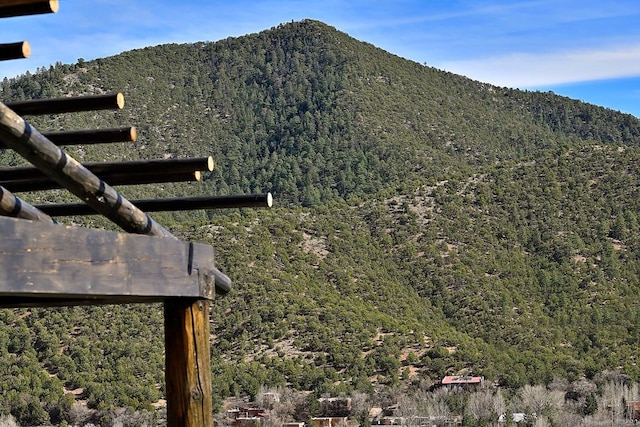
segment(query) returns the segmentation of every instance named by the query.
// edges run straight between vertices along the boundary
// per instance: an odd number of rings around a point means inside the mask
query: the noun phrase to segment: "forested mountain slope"
[[[236,281],[232,294],[214,302],[212,364],[216,403],[231,394],[256,393],[260,384],[283,385],[319,393],[426,384],[448,373],[471,372],[512,387],[618,369],[639,381],[636,353],[640,342],[638,196],[640,121],[635,117],[546,93],[526,92],[491,86],[399,58],[313,20],[287,24],[256,34],[209,43],[157,46],[70,65],[60,64],[1,84],[3,101],[122,90],[128,103],[122,112],[38,117],[32,121],[41,131],[136,124],[141,138],[134,146],[73,147],[69,151],[80,160],[103,160],[214,155],[217,168],[201,183],[124,188],[126,197],[273,192],[276,202],[271,211],[203,212],[156,216],[161,223],[186,238],[215,244],[218,265]],[[116,404],[145,409],[162,395],[162,325],[158,307],[135,306],[2,311],[0,390],[8,407],[42,422],[63,416],[71,402],[61,388],[81,388],[91,407],[106,409]],[[24,194],[27,201],[60,199],[60,193]],[[1,162],[12,165],[22,161],[11,153],[1,153]],[[8,381],[22,371],[23,382]]]

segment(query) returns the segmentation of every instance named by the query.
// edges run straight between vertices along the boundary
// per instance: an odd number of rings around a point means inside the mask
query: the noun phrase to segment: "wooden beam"
[[[45,137],[57,145],[88,145],[105,143],[124,142],[135,142],[137,139],[137,131],[135,127],[126,127],[122,128],[94,129],[66,131],[48,132],[42,133]]]
[[[69,302],[123,300],[130,302],[157,302],[172,298],[197,298],[212,299],[214,295],[214,254],[212,246],[170,239],[128,234],[39,222],[26,221],[12,218],[0,218],[0,267],[0,307],[12,306],[10,298],[46,302],[48,298]]]
[[[88,163],[88,168],[94,173],[99,174],[104,172],[114,174],[121,174],[129,172],[133,173],[146,174],[160,173],[164,171],[168,171],[178,173],[186,173],[198,171],[212,171],[214,167],[214,161],[212,156],[206,157],[194,158],[162,159],[137,161],[106,163]]]
[[[208,157],[189,159],[168,159],[145,161],[87,163],[83,165],[98,177],[111,185],[138,185],[154,183],[201,181],[201,171],[211,171],[213,167],[213,159]],[[3,186],[13,192],[38,191],[60,188],[61,186],[38,169],[33,167],[16,167],[12,168],[0,168],[0,186]]]
[[[36,221],[54,222],[52,218],[38,209],[23,201],[1,186],[0,187],[0,215]]]
[[[165,336],[165,368],[167,411],[167,427],[208,427],[213,425],[213,413],[211,383],[210,350],[209,302],[202,300],[167,300],[164,304]]]
[[[135,127],[125,127],[123,128],[99,129],[48,132],[42,133],[45,137],[58,146],[85,145],[89,145],[120,142],[135,142],[137,139],[137,131]],[[0,149],[5,149],[0,140]]]
[[[18,115],[36,115],[57,114],[88,111],[122,109],[124,106],[124,95],[121,93],[113,94],[88,96],[47,99],[32,100],[12,102],[5,104]]]
[[[12,149],[93,208],[128,232],[175,238],[172,234],[135,206],[107,184],[74,159],[67,155],[14,112],[5,105],[0,102],[0,140],[8,147]]]
[[[31,49],[29,43],[25,41],[13,43],[0,44],[0,60],[4,60],[23,59],[29,57],[31,53]]]
[[[160,174],[165,172],[178,173],[190,173],[198,171],[212,171],[214,166],[213,158],[209,157],[177,159],[165,159],[117,162],[87,162],[82,165],[95,175],[141,175]],[[9,181],[19,181],[40,180],[48,176],[37,168],[29,166],[24,167],[18,167],[0,168],[0,182]]]
[[[8,147],[14,150],[87,204],[126,231],[132,233],[177,239],[167,230],[75,160],[67,155],[14,112],[0,101],[0,140]],[[215,273],[215,284],[217,289],[224,293],[230,282],[229,278],[220,272]]]
[[[113,186],[124,185],[139,185],[159,183],[182,182],[193,182],[201,180],[201,172],[181,172],[175,173],[170,171],[165,173],[159,172],[144,174],[127,173],[117,174],[113,174],[109,173],[99,174],[99,178]],[[42,191],[62,188],[62,186],[46,176],[36,180],[26,180],[0,181],[0,185],[15,193],[37,191]],[[96,213],[92,208],[92,212]]]
[[[186,197],[162,199],[132,200],[131,202],[140,209],[147,212],[172,211],[180,211],[204,209],[254,208],[271,208],[273,201],[271,193],[260,194],[217,196]],[[46,204],[36,205],[35,207],[45,213],[53,217],[62,216],[95,215],[95,211],[85,204],[81,203],[67,204],[62,203],[58,204]]]
[[[0,18],[10,17],[31,15],[57,12],[59,8],[59,4],[58,0],[3,0],[0,3]]]

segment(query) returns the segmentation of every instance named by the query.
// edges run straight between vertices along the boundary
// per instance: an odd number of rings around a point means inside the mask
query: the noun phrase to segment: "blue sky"
[[[174,42],[216,41],[227,37],[262,31],[284,22],[309,18],[320,20],[356,38],[408,59],[500,86],[547,91],[640,116],[640,3],[636,0],[531,0],[527,1],[509,0],[303,0],[234,0],[60,0],[60,8],[57,14],[2,19],[0,39],[3,43],[28,40],[33,52],[29,59],[2,62],[0,76],[12,77],[59,61],[67,63],[113,55],[129,49]]]

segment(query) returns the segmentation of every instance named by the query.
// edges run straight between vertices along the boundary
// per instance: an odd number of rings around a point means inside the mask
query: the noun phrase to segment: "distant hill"
[[[640,336],[638,213],[640,209],[640,119],[549,93],[521,91],[489,85],[399,58],[314,20],[280,25],[264,32],[215,42],[151,47],[92,61],[58,65],[1,83],[3,101],[120,91],[127,97],[125,111],[33,118],[41,131],[135,124],[141,136],[136,144],[70,148],[71,155],[86,161],[214,155],[217,168],[200,183],[124,188],[127,197],[273,192],[276,202],[272,211],[235,211],[158,214],[159,221],[186,238],[215,244],[218,265],[236,281],[232,294],[214,303],[213,375],[216,400],[242,393],[256,394],[260,385],[284,385],[321,394],[403,387],[423,387],[450,373],[474,373],[514,388],[559,377],[569,381],[616,368],[637,382],[640,378],[636,357]],[[9,407],[25,406],[40,424],[55,417],[37,402],[63,408],[62,388],[80,388],[90,407],[104,410],[116,404],[146,409],[162,395],[162,328],[157,306],[2,311],[6,326],[0,328],[0,350],[4,356],[0,393],[19,390]],[[8,360],[20,361],[18,372],[32,379],[16,385],[7,381],[17,370]],[[28,201],[62,198],[58,193],[25,194]],[[0,153],[0,162],[10,166],[22,162],[12,153]]]

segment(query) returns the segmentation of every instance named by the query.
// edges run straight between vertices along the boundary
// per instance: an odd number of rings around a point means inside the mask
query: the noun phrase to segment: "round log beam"
[[[0,4],[0,18],[22,16],[50,13],[56,13],[59,9],[59,0],[3,0]]]
[[[21,59],[28,58],[31,53],[31,49],[29,43],[25,41],[13,43],[0,44],[0,60],[6,60]]]
[[[88,111],[123,109],[125,102],[123,93],[116,93],[114,94],[59,98],[30,100],[6,103],[6,106],[19,115],[40,115],[70,113]]]
[[[128,232],[133,233],[175,238],[172,234],[77,161],[64,153],[55,145],[13,111],[4,104],[0,103],[0,138],[6,146],[15,151],[94,209]]]
[[[53,222],[51,217],[12,194],[11,192],[0,186],[0,215],[30,220],[38,221]]]
[[[135,142],[137,139],[137,131],[135,127],[126,127],[122,128],[96,129],[66,131],[46,132],[42,134],[56,145],[88,145],[105,143],[124,142]]]
[[[213,159],[210,157],[179,159],[165,159],[134,161],[116,162],[88,162],[83,166],[96,175],[114,175],[118,174],[139,175],[152,174],[156,175],[164,173],[191,173],[197,171],[213,171]],[[39,180],[48,176],[37,168],[27,166],[25,167],[18,167],[0,168],[0,182],[9,181],[16,181]]]
[[[159,172],[146,174],[124,173],[111,173],[98,174],[101,179],[113,186],[124,185],[139,185],[159,183],[184,182],[196,182],[201,180],[201,174],[199,171],[193,172]],[[15,193],[34,191],[42,191],[61,188],[61,185],[48,177],[44,176],[37,179],[26,180],[0,181],[0,185]]]
[[[182,211],[204,209],[258,208],[272,208],[273,200],[271,193],[260,194],[217,196],[187,197],[160,199],[133,200],[131,202],[140,209],[149,212],[172,211]],[[36,205],[35,207],[45,213],[53,217],[62,216],[68,216],[91,215],[98,214],[89,206],[82,203],[76,203],[70,204],[61,203],[57,204],[48,204]]]

